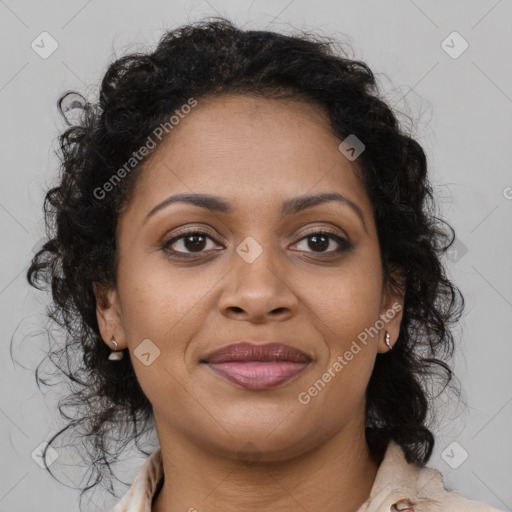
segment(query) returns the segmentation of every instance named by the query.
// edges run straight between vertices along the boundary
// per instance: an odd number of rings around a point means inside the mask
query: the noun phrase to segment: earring
[[[124,353],[122,350],[112,350],[108,358],[110,360],[117,361],[123,359],[124,355]],[[117,349],[118,345],[117,343],[112,336],[111,342],[115,345],[116,349]]]
[[[385,342],[387,346],[388,346],[390,350],[392,350],[392,346],[390,344],[389,339],[390,341],[390,336],[389,332],[386,332],[385,338]]]

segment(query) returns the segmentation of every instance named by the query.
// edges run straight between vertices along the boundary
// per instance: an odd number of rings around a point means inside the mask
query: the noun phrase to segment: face
[[[357,160],[350,162],[338,148],[341,141],[331,132],[326,117],[314,106],[300,102],[262,99],[235,94],[200,102],[164,140],[139,175],[133,196],[118,220],[117,239],[120,256],[116,287],[103,292],[97,287],[97,316],[103,338],[110,348],[112,335],[121,349],[127,347],[141,387],[152,404],[159,437],[185,441],[197,447],[234,458],[247,445],[269,460],[282,460],[308,451],[341,432],[364,435],[365,392],[377,354],[388,350],[383,338],[387,330],[392,344],[398,336],[403,298],[385,290],[373,209],[357,171]],[[298,374],[267,389],[250,389],[223,377],[201,362],[214,350],[242,341],[285,343],[306,353],[310,361]],[[220,208],[176,201],[154,209],[176,194],[203,194],[218,197],[227,207]],[[289,206],[283,213],[283,204],[293,199],[320,194],[340,194],[346,201],[328,200],[299,209]]]

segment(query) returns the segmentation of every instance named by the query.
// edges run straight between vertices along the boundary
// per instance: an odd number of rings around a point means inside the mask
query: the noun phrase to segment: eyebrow
[[[234,206],[221,197],[207,194],[195,193],[184,193],[171,196],[166,199],[151,209],[144,219],[143,224],[152,216],[157,212],[171,204],[179,202],[191,204],[200,207],[213,211],[223,213],[230,214],[234,213]],[[317,195],[301,196],[284,201],[280,212],[284,215],[291,215],[312,207],[328,202],[335,201],[347,205],[353,209],[360,219],[366,232],[367,230],[365,220],[362,211],[360,207],[350,199],[338,193],[322,193]]]

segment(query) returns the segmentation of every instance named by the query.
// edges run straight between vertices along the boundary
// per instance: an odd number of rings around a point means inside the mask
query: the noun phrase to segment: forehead
[[[183,116],[159,145],[153,155],[145,162],[135,189],[134,202],[146,210],[172,193],[185,192],[206,193],[226,197],[238,207],[253,206],[247,199],[268,203],[274,200],[280,204],[286,198],[313,193],[332,191],[341,193],[357,201],[363,209],[371,209],[357,163],[349,161],[338,149],[341,140],[333,132],[326,113],[317,106],[300,100],[267,99],[246,95],[224,95],[197,100],[198,104],[187,114]]]

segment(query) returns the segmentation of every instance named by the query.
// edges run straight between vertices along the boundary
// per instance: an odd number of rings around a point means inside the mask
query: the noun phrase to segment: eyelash
[[[166,255],[181,258],[195,258],[203,253],[205,251],[201,251],[194,253],[182,253],[178,251],[170,250],[169,252],[169,247],[178,241],[192,235],[201,235],[217,243],[215,239],[206,232],[195,229],[184,231],[171,239],[162,243],[160,248]],[[330,231],[320,229],[310,233],[298,240],[298,243],[315,235],[322,235],[331,238],[339,244],[339,248],[333,251],[323,252],[316,253],[320,255],[324,254],[333,255],[337,255],[349,251],[353,247],[352,243]]]

